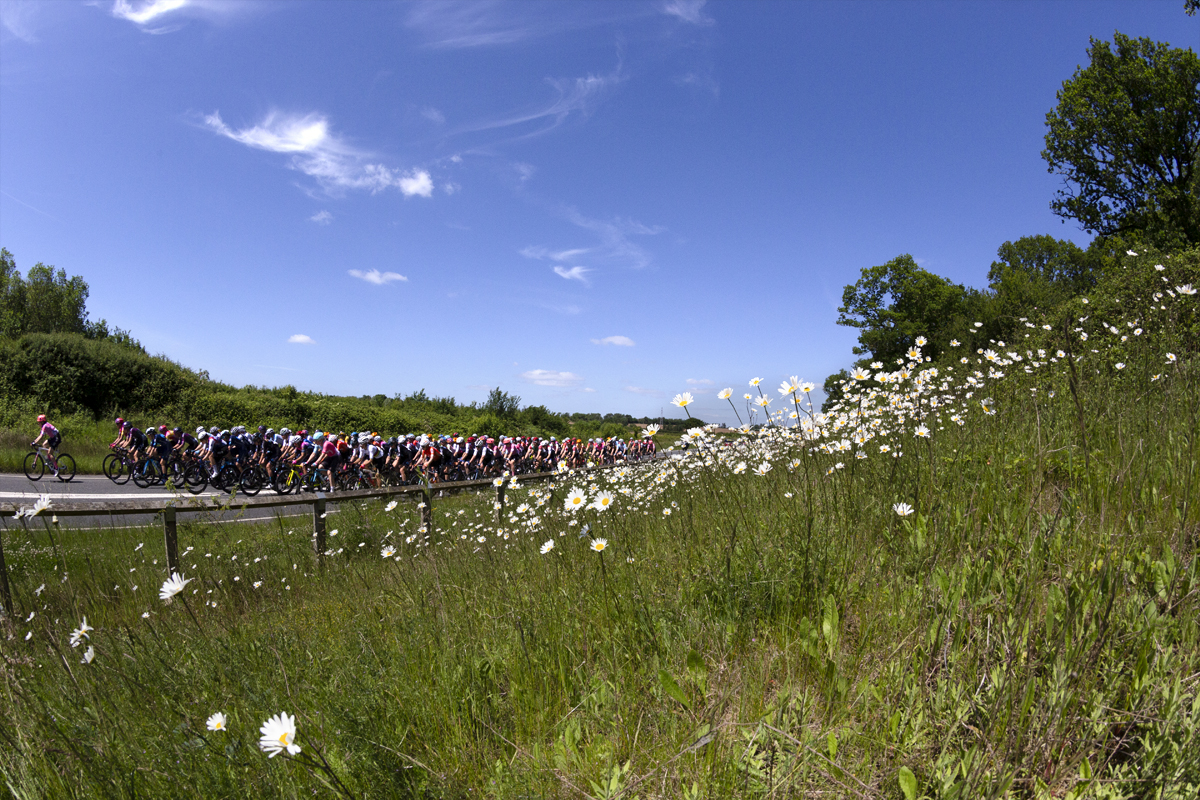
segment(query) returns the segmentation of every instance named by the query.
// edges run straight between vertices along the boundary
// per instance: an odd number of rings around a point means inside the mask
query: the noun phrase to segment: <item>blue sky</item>
[[[929,270],[980,287],[1001,242],[1043,232],[1085,243],[1091,238],[1047,209],[1059,181],[1040,160],[1045,117],[1060,86],[1085,59],[1089,38],[1122,33],[1195,47],[1200,20],[1184,16],[1182,0],[1151,2],[498,2],[248,2],[108,0],[90,3],[0,1],[0,240],[24,270],[39,260],[89,280],[91,315],[129,329],[150,349],[232,384],[283,385],[337,394],[427,393],[481,401],[494,385],[555,410],[658,414],[676,392],[693,391],[698,417],[733,421],[714,393],[760,375],[772,386],[790,374],[817,382],[851,361],[854,331],[834,325],[842,289],[864,268],[910,252]]]

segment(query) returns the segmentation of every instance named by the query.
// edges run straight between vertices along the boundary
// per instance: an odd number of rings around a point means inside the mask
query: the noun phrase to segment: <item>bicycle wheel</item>
[[[44,475],[46,468],[45,461],[38,452],[31,452],[25,457],[23,466],[26,477],[32,481],[37,481]]]
[[[289,466],[277,469],[273,477],[272,486],[277,494],[286,495],[290,494],[298,488],[302,482],[302,477],[299,470]]]
[[[184,483],[188,491],[193,494],[200,494],[207,488],[208,482],[208,474],[206,469],[199,463],[193,463],[188,466],[184,475]]]
[[[67,482],[71,481],[76,475],[76,462],[70,454],[62,453],[57,456],[58,474],[57,476],[60,481]]]
[[[149,488],[154,479],[150,472],[152,463],[147,460],[143,459],[134,464],[131,470],[132,480],[137,487],[143,489]]]
[[[118,466],[118,468],[110,478],[115,485],[123,485],[129,482],[132,476],[135,464],[126,457],[122,457]]]
[[[213,485],[220,490],[230,494],[238,484],[240,473],[236,465],[227,462],[219,471],[217,477],[213,482]]]
[[[114,453],[110,453],[104,457],[102,468],[104,474],[108,479],[114,480],[123,470],[121,457]]]
[[[239,478],[238,483],[241,492],[248,496],[254,496],[258,494],[265,482],[266,474],[265,469],[258,465],[254,465],[244,470]]]

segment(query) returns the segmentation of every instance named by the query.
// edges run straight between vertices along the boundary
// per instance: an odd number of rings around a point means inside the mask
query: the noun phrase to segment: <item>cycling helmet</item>
[[[210,435],[215,436],[219,435],[221,433],[221,429],[216,426],[211,426],[209,430]]]
[[[42,414],[43,415],[38,415],[37,420],[37,422],[41,423],[45,423],[47,418],[46,419],[46,415]]]
[[[205,431],[202,428],[198,433],[197,437],[199,441],[203,441],[209,438],[209,434]]]
[[[372,442],[378,443],[383,441],[382,437],[380,435],[376,434],[373,438]]]
[[[226,429],[221,431],[220,432],[220,436],[226,438],[230,436],[231,432],[230,430]]]
[[[266,436],[273,436],[275,432],[273,428],[267,428],[265,432]]]
[[[268,431],[267,427],[264,425],[259,425],[258,427],[258,431],[259,433],[263,433]]]
[[[465,440],[464,438],[460,436],[455,440],[457,444],[462,444],[466,441]]]
[[[169,441],[174,441],[177,437],[174,431],[167,431],[166,438]]]
[[[203,426],[198,426],[196,430],[197,435],[201,434],[205,434],[206,432]]]
[[[313,435],[312,439],[314,443],[323,441],[325,438],[325,434],[319,431]]]
[[[114,420],[114,424],[118,426],[122,426],[124,424],[124,420],[122,418],[118,417]]]
[[[180,436],[183,432],[181,427],[175,427],[172,431],[176,436]]]
[[[339,437],[337,434],[333,434],[328,437],[330,441],[335,443],[339,441]]]
[[[292,431],[285,427],[280,429],[279,434],[286,437],[291,435]]]

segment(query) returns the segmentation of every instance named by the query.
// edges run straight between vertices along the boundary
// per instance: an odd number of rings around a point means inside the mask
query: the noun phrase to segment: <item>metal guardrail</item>
[[[495,518],[498,523],[503,515],[505,490],[513,479],[505,476],[498,485],[494,479],[411,485],[339,492],[318,492],[312,495],[284,495],[264,497],[239,497],[235,494],[226,499],[178,494],[167,497],[138,497],[99,501],[56,501],[41,514],[63,517],[109,515],[162,515],[165,548],[168,574],[178,571],[177,515],[181,513],[219,512],[303,505],[311,505],[313,518],[313,546],[319,560],[324,558],[326,547],[325,517],[326,504],[404,495],[419,495],[422,521],[427,530],[433,531],[433,493],[441,494],[494,488],[496,492]],[[627,465],[623,463],[578,469],[567,472],[548,472],[516,476],[517,483],[543,481],[575,474],[599,471]],[[7,615],[12,616],[12,601],[2,541],[4,531],[0,531],[0,597]],[[24,504],[4,501],[0,506],[0,519],[16,516]]]

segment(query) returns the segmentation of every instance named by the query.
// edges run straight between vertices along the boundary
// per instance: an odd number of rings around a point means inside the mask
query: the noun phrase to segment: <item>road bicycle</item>
[[[68,482],[76,476],[76,466],[75,461],[71,455],[64,453],[54,454],[47,446],[39,446],[25,457],[23,465],[26,477],[32,481],[38,481],[48,470],[61,481]]]

